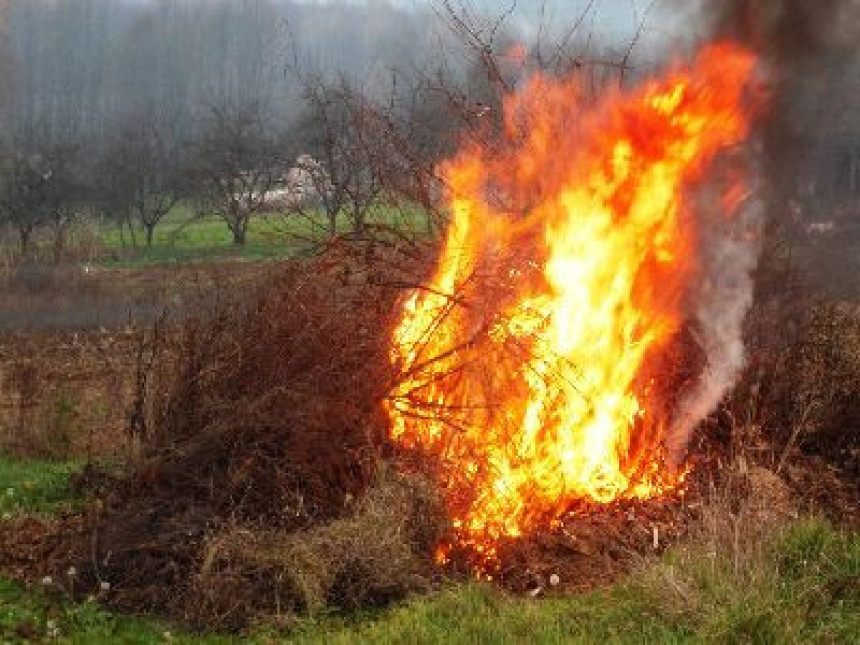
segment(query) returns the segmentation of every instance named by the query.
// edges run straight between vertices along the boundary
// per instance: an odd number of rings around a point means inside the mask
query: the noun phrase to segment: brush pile
[[[131,475],[120,479],[92,515],[89,531],[78,532],[77,567],[82,588],[97,588],[106,580],[111,585],[109,604],[125,610],[165,614],[194,623],[237,629],[252,615],[384,602],[424,586],[432,573],[431,544],[436,538],[441,516],[430,489],[419,480],[386,471],[385,423],[379,402],[391,384],[385,331],[397,290],[382,286],[367,264],[348,257],[334,261],[331,255],[313,265],[286,265],[278,277],[255,296],[210,315],[188,320],[147,349],[144,403],[136,407],[134,428],[143,452]]]

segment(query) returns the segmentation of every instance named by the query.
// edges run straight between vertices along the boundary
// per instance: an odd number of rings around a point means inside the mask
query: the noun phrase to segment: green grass
[[[11,459],[0,455],[0,516],[5,517],[21,513],[49,513],[78,501],[74,498],[69,482],[69,476],[80,466],[72,462],[52,462],[28,460],[24,461]]]
[[[325,219],[321,213],[311,219],[298,216],[254,216],[250,222],[246,244],[239,246],[233,244],[231,234],[224,221],[214,215],[198,216],[185,205],[180,204],[156,227],[152,247],[146,247],[143,230],[136,231],[134,241],[127,229],[121,230],[116,224],[105,223],[100,232],[105,251],[103,265],[112,268],[233,259],[248,260],[263,260],[305,256],[312,252],[316,244],[326,238]],[[379,207],[370,212],[369,221],[395,227],[408,232],[422,231],[426,225],[423,213],[418,207],[402,211]],[[338,226],[341,232],[349,232],[349,222],[345,216],[340,216]]]
[[[79,603],[72,603],[49,597],[40,590],[29,590],[0,578],[0,642],[9,643],[48,642],[71,643],[113,643],[142,644],[171,642],[184,643],[205,642],[200,640],[179,635],[175,638],[170,630],[151,621],[116,615],[102,609],[94,599]],[[213,639],[205,641],[213,643],[229,641]]]
[[[749,586],[720,568],[707,567],[708,554],[696,554],[702,570],[676,572],[675,583],[683,587],[672,588],[672,577],[654,574],[660,568],[664,574],[674,564],[671,554],[661,563],[608,590],[567,597],[537,600],[508,597],[489,587],[470,585],[449,590],[433,597],[421,598],[370,619],[326,620],[307,623],[296,636],[300,643],[589,643],[668,643],[691,642],[761,643],[856,643],[860,637],[860,535],[841,533],[822,520],[802,520],[774,538],[761,563],[762,575],[757,584]]]
[[[652,615],[640,601],[621,592],[577,595],[561,599],[529,600],[509,597],[492,588],[474,584],[452,589],[432,597],[417,600],[388,612],[375,619],[321,621],[301,628],[294,638],[298,643],[512,643],[593,643],[601,640],[663,643],[680,641],[692,634],[684,625],[672,624]]]
[[[686,602],[678,603],[675,589],[654,587],[652,572],[647,570],[608,590],[548,599],[513,598],[488,585],[466,584],[416,599],[388,610],[341,617],[327,617],[299,620],[289,634],[260,628],[241,640],[254,643],[293,642],[303,644],[419,643],[523,643],[856,643],[860,634],[860,537],[843,534],[821,521],[802,521],[774,539],[773,551],[765,564],[773,569],[768,583],[744,589],[721,577],[700,578]],[[72,603],[47,598],[43,593],[0,581],[0,639],[11,640],[16,633],[33,629],[41,635],[53,627],[69,642],[91,642],[109,638],[111,642],[146,643],[166,642],[166,627],[150,620],[121,617],[99,608],[96,602]],[[191,636],[174,629],[170,640],[185,643],[228,643],[230,638],[216,635]]]
[[[661,560],[611,588],[586,594],[532,599],[509,596],[488,585],[463,584],[383,610],[343,616],[317,616],[299,619],[288,635],[261,628],[244,640],[262,643],[285,641],[308,644],[395,643],[651,643],[711,642],[724,643],[852,643],[860,641],[860,534],[838,530],[822,519],[803,519],[770,536],[753,558],[734,568],[725,553],[716,556],[696,546],[671,550]],[[73,602],[39,588],[28,589],[0,578],[0,642],[23,642],[49,639],[74,643],[106,642],[127,643],[226,643],[235,641],[219,635],[193,636],[151,620],[117,615],[102,609],[97,601]],[[67,478],[76,465],[0,459],[0,487],[6,512],[49,512],[72,500]]]

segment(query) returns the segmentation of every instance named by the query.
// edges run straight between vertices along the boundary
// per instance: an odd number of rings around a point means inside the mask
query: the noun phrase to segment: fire
[[[499,541],[553,526],[574,503],[607,503],[624,498],[651,498],[679,488],[683,473],[666,465],[661,441],[671,420],[671,400],[660,381],[660,369],[684,324],[684,302],[697,273],[697,223],[701,217],[689,190],[720,152],[740,143],[749,133],[748,95],[756,63],[751,53],[725,42],[705,48],[690,67],[677,69],[628,93],[617,92],[597,104],[587,103],[576,81],[537,77],[504,104],[504,140],[497,144],[470,144],[441,168],[450,192],[451,221],[434,276],[405,300],[391,339],[391,357],[402,377],[386,404],[394,442],[435,458],[458,542],[490,561]],[[716,204],[731,204],[743,186],[734,183]]]

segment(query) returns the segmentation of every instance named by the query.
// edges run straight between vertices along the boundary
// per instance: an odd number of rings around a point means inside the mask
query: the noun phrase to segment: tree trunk
[[[60,263],[63,257],[66,247],[66,234],[67,230],[63,223],[57,223],[54,232],[53,257],[55,263]]]
[[[337,235],[337,211],[331,211],[327,213],[328,219],[328,231],[330,236],[333,237]]]
[[[146,243],[147,247],[152,247],[154,235],[154,231],[155,225],[153,224],[148,224],[144,223],[146,234]]]
[[[231,229],[233,234],[233,244],[236,245],[241,246],[245,244],[246,240],[247,220],[237,220]]]
[[[356,208],[353,214],[353,232],[356,237],[360,237],[364,233],[365,229],[365,218],[366,220],[364,209]]]
[[[27,228],[19,228],[19,245],[21,254],[24,258],[28,255],[30,239],[32,230]]]
[[[132,219],[129,215],[126,220],[131,239],[132,247],[137,249],[137,242],[136,235],[134,229],[134,224]]]

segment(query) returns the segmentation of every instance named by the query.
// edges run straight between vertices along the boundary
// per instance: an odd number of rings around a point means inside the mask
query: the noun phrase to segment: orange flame
[[[393,441],[436,457],[456,537],[484,560],[492,560],[499,538],[521,536],[552,525],[576,501],[607,503],[620,498],[650,498],[678,488],[683,477],[664,463],[660,444],[671,415],[656,365],[682,327],[684,299],[697,273],[697,215],[688,190],[719,152],[742,141],[750,131],[745,102],[755,65],[753,55],[729,43],[708,46],[689,69],[675,71],[628,94],[617,93],[587,108],[576,82],[537,77],[504,104],[505,134],[500,145],[471,144],[441,169],[450,189],[451,222],[435,275],[424,289],[414,291],[405,302],[391,341],[391,356],[403,376],[386,403]],[[731,202],[737,186],[722,201]]]

